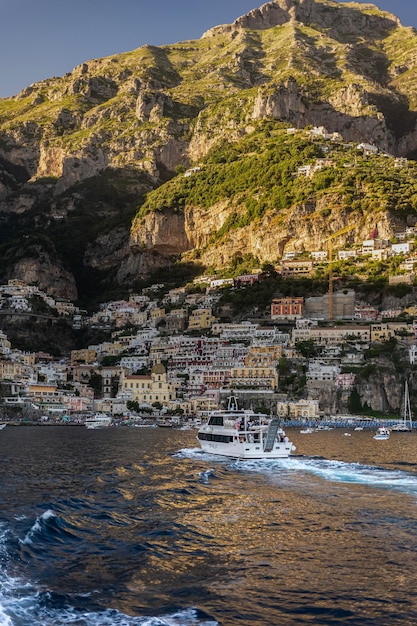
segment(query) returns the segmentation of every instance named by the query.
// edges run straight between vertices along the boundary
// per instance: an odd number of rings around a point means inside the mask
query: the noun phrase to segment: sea
[[[337,429],[304,435],[296,427],[287,431],[297,450],[287,460],[237,461],[201,452],[194,430],[122,427],[90,430],[80,426],[8,426],[0,434],[0,626],[285,626],[300,625],[411,626],[417,623],[417,433],[393,433],[388,441],[374,441],[372,432]]]

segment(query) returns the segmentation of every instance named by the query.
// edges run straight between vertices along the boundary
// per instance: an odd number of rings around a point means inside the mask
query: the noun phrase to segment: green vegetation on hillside
[[[148,194],[137,215],[138,222],[148,211],[183,211],[187,206],[207,208],[227,199],[236,208],[217,233],[216,238],[220,238],[231,229],[243,227],[262,217],[269,211],[278,211],[289,208],[296,203],[316,202],[321,198],[329,197],[329,204],[333,204],[335,195],[339,198],[340,206],[360,215],[386,211],[394,213],[403,219],[410,214],[417,215],[417,166],[411,162],[404,167],[395,167],[394,159],[383,155],[365,156],[353,145],[336,144],[322,140],[313,140],[305,134],[288,135],[279,123],[263,122],[254,132],[233,144],[223,143],[212,150],[201,165],[201,170],[186,178],[182,174]],[[315,173],[311,179],[296,174],[300,166],[313,164],[322,157],[334,161],[334,166],[327,166]]]

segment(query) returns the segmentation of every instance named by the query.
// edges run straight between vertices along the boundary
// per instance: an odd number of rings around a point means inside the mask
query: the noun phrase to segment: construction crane
[[[334,316],[333,289],[333,240],[338,237],[354,229],[356,225],[350,225],[334,233],[327,238],[328,248],[328,256],[329,278],[329,288],[328,292],[329,300],[329,320],[332,321]]]

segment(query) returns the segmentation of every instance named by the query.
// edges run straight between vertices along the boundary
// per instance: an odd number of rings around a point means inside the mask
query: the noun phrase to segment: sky
[[[146,44],[158,46],[201,37],[204,32],[214,26],[233,22],[238,17],[264,4],[266,0],[71,0],[65,3],[54,0],[0,0],[0,17],[3,25],[0,40],[0,98],[11,96],[33,83],[54,76],[62,76],[84,61],[129,51]],[[376,5],[397,15],[405,26],[417,26],[417,0],[376,0]],[[366,0],[359,0],[360,4],[366,4]]]

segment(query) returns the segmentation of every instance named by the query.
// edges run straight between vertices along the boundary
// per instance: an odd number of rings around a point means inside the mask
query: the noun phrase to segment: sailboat
[[[393,425],[391,430],[397,432],[412,432],[412,419],[410,403],[408,387],[408,383],[406,380],[405,384],[404,395],[404,399],[403,420]]]

